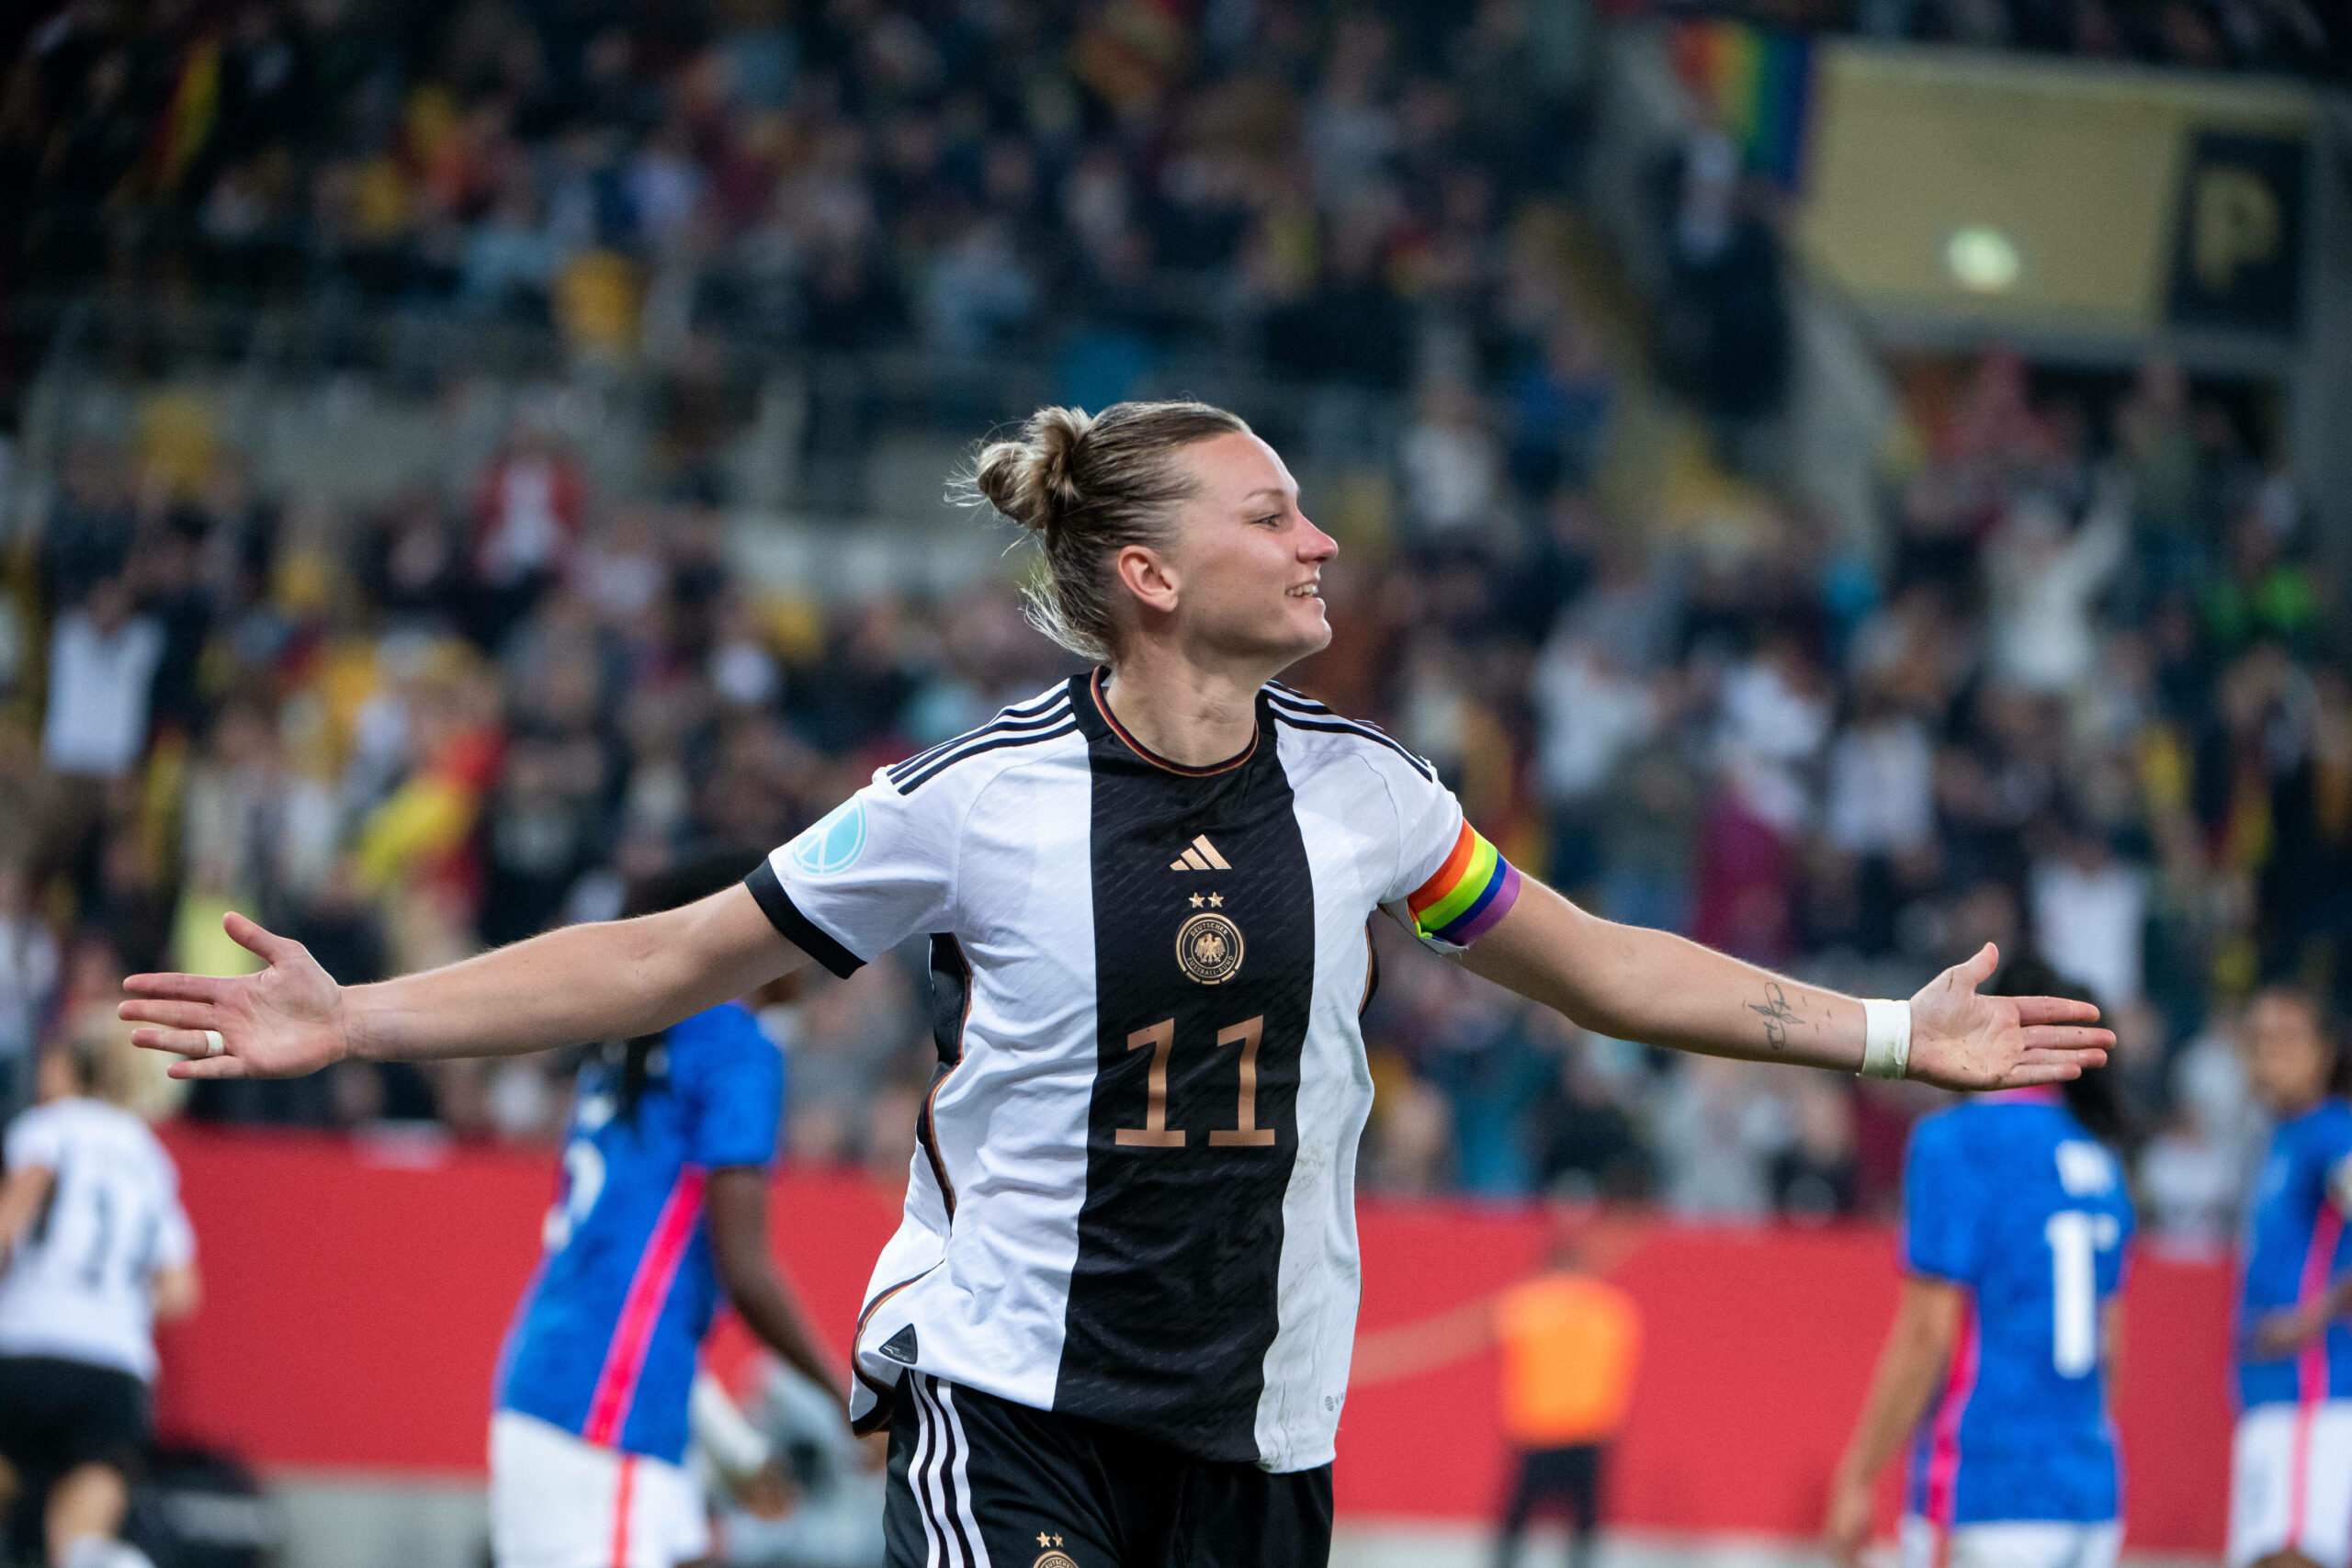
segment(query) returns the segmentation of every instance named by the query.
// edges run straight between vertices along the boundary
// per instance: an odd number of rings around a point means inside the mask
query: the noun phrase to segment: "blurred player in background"
[[[517,1311],[499,1371],[491,1442],[492,1547],[499,1568],[665,1568],[703,1556],[709,1546],[703,1494],[684,1464],[698,1348],[723,1292],[753,1333],[788,1364],[843,1398],[768,1251],[766,1196],[785,1091],[783,1059],[742,1004],[729,1002],[691,1016],[662,1033],[606,1043],[582,1063],[562,1158],[560,1194],[545,1223],[545,1257]],[[621,913],[631,918],[677,908],[738,884],[763,857],[749,852],[707,856],[632,887]]]
[[[2120,1465],[2108,1403],[2132,1211],[2112,1143],[2121,1133],[2109,1069],[2098,1068],[2064,1084],[1982,1094],[1924,1119],[1913,1129],[1905,1174],[1903,1296],[1864,1408],[1833,1484],[1826,1542],[1840,1562],[1854,1562],[1870,1529],[1873,1481],[1910,1434],[1916,1433],[1899,1538],[1905,1568],[2110,1568],[2120,1551]],[[2010,964],[1994,981],[1998,994],[2088,997],[2030,956]]]
[[[2297,989],[2275,988],[2259,994],[2248,1008],[2244,1032],[2254,1092],[2277,1121],[2272,1145],[2254,1189],[2245,1239],[2239,1387],[2242,1413],[2234,1438],[2227,1562],[2234,1568],[2258,1563],[2269,1568],[2344,1568],[2352,1553],[2352,1337],[2342,1319],[2352,1301],[2352,1249],[2346,1249],[2345,1218],[2352,1209],[2352,1109],[2341,1096],[2343,1063],[2316,998]]]
[[[1514,1568],[1526,1525],[1546,1501],[1563,1506],[1574,1521],[1569,1568],[1590,1568],[1600,1524],[1601,1471],[1606,1447],[1622,1430],[1631,1402],[1643,1338],[1640,1310],[1629,1292],[1596,1275],[1587,1227],[1566,1218],[1557,1226],[1545,1271],[1501,1293],[1489,1318],[1501,1355],[1501,1410],[1505,1435],[1518,1451],[1517,1477],[1504,1511],[1496,1554],[1497,1568]]]
[[[1642,1347],[1642,1313],[1631,1294],[1600,1276],[1622,1249],[1600,1245],[1600,1228],[1587,1212],[1566,1208],[1555,1213],[1552,1240],[1543,1270],[1515,1286],[1429,1319],[1363,1335],[1357,1341],[1353,1383],[1357,1388],[1415,1374],[1494,1348],[1498,1348],[1498,1392],[1502,1430],[1516,1451],[1516,1477],[1504,1506],[1496,1555],[1497,1568],[1511,1568],[1518,1561],[1525,1530],[1540,1506],[1557,1505],[1572,1520],[1571,1568],[1589,1568],[1600,1523],[1600,1481],[1605,1450],[1623,1428],[1631,1404]]]
[[[35,1107],[16,1118],[6,1135],[6,1180],[0,1188],[0,1248],[7,1258],[0,1280],[0,1450],[17,1483],[6,1549],[16,1561],[45,1560],[55,1568],[143,1568],[149,1559],[116,1538],[150,1433],[149,1385],[158,1370],[152,1325],[193,1312],[198,1296],[192,1229],[179,1201],[176,1167],[142,1120],[121,1107],[134,1094],[140,1067],[127,1039],[99,1034],[47,1049],[38,1062]]]

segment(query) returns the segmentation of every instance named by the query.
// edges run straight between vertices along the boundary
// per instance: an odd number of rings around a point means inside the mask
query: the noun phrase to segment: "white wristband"
[[[1866,999],[1861,1002],[1865,1016],[1865,1049],[1860,1073],[1863,1077],[1899,1080],[1906,1076],[1912,1032],[1911,1004],[1906,1000]]]

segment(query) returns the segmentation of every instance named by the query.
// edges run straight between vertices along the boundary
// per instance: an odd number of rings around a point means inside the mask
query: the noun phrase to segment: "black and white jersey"
[[[1096,677],[1077,677],[980,728],[896,766],[763,863],[749,885],[782,933],[839,975],[919,932],[931,934],[934,1031],[943,1064],[924,1107],[902,1226],[881,1256],[855,1337],[859,1414],[872,1418],[909,1368],[1019,1403],[1143,1431],[1200,1457],[1295,1471],[1329,1462],[1345,1388],[1360,1290],[1352,1174],[1373,1093],[1358,1020],[1373,982],[1367,917],[1385,904],[1408,920],[1479,868],[1499,885],[1498,863],[1429,765],[1378,731],[1278,685],[1261,691],[1253,745],[1222,766],[1187,768],[1153,756],[1111,717]],[[1518,886],[1460,893],[1441,914],[1478,918],[1491,924]]]
[[[69,1097],[24,1111],[7,1128],[5,1153],[10,1172],[39,1167],[52,1173],[48,1195],[0,1269],[0,1357],[61,1357],[152,1379],[158,1366],[153,1337],[152,1283],[155,1273],[193,1261],[195,1237],[178,1195],[177,1168],[144,1122],[129,1112],[94,1100]]]

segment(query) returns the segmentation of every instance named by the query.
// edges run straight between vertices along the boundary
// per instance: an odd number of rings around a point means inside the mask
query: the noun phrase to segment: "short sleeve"
[[[1419,768],[1390,765],[1383,769],[1398,816],[1397,871],[1379,901],[1385,904],[1406,899],[1424,886],[1447,863],[1464,827],[1464,815],[1453,791]]]
[[[37,1110],[21,1114],[8,1129],[5,1144],[6,1168],[11,1172],[36,1166],[54,1170],[62,1167],[63,1156],[63,1131],[58,1120]]]
[[[1906,1160],[1904,1190],[1905,1210],[1903,1246],[1905,1266],[1910,1272],[1959,1283],[1972,1283],[1979,1267],[1980,1224],[1977,1186],[1957,1144],[1942,1122],[1930,1119],[1915,1126]]]
[[[789,842],[778,848],[747,878],[747,886],[778,931],[838,976],[844,977],[910,936],[942,928],[952,899],[958,793],[934,784],[903,793],[879,773],[875,781]]]
[[[784,1085],[783,1057],[748,1013],[730,1005],[690,1019],[673,1031],[670,1071],[689,1111],[688,1160],[706,1168],[772,1165],[776,1156]]]

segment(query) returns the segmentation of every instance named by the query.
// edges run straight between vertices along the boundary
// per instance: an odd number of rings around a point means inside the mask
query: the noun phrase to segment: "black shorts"
[[[1570,1514],[1580,1532],[1595,1530],[1600,1521],[1600,1486],[1603,1450],[1598,1444],[1584,1444],[1522,1450],[1510,1499],[1506,1507],[1507,1527],[1515,1528],[1525,1523],[1541,1503],[1555,1501]]]
[[[1271,1474],[1253,1464],[1201,1461],[1139,1434],[1035,1409],[910,1371],[902,1384],[891,1421],[885,1524],[888,1568],[1326,1568],[1333,1529],[1331,1468]]]
[[[57,1476],[87,1462],[106,1463],[129,1472],[135,1466],[149,1437],[148,1391],[141,1380],[130,1372],[73,1359],[41,1357],[0,1357],[0,1453],[22,1474]]]

